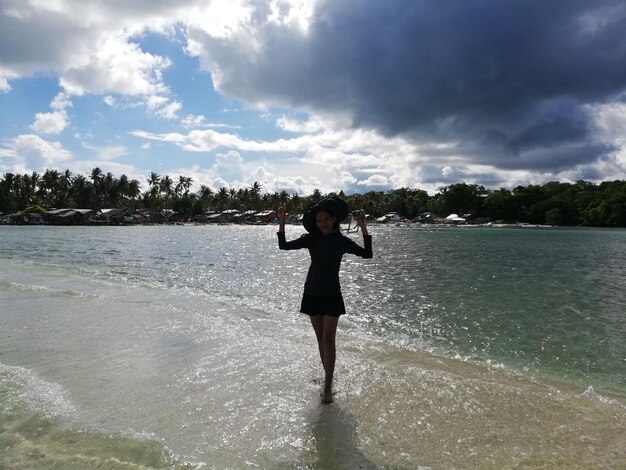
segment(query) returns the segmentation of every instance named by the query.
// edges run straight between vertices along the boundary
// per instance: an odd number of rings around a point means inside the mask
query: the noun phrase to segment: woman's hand
[[[357,216],[356,220],[357,224],[361,229],[363,236],[364,236],[368,235],[366,222],[366,218],[364,212],[361,211]]]
[[[279,205],[277,212],[278,218],[281,225],[283,227],[286,221],[286,208],[285,204],[281,202]]]

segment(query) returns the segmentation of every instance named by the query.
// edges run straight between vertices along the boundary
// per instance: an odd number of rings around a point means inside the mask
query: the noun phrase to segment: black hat
[[[309,205],[304,214],[303,219],[303,224],[306,230],[310,233],[319,233],[316,223],[316,214],[319,210],[323,210],[329,213],[336,219],[335,223],[338,224],[347,217],[349,212],[347,203],[337,196],[332,195],[326,197],[319,201]]]

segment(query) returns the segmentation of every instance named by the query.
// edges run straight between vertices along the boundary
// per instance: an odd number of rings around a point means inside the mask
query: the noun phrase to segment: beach
[[[341,277],[348,314],[339,321],[335,403],[322,407],[319,399],[321,371],[311,324],[297,310],[308,263],[308,252],[278,252],[274,226],[3,227],[0,255],[0,465],[9,468],[434,468],[623,468],[626,463],[626,346],[624,230],[578,229],[521,229],[373,227],[374,260],[345,257]],[[288,226],[288,238],[299,236],[301,227]]]

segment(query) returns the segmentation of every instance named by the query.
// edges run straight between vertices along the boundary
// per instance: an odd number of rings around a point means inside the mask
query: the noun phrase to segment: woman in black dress
[[[335,362],[335,337],[339,316],[345,313],[344,303],[339,284],[339,270],[342,257],[346,252],[365,258],[372,258],[372,238],[368,233],[364,214],[358,217],[357,222],[363,235],[364,247],[360,246],[349,238],[342,235],[339,228],[339,220],[334,213],[337,206],[331,202],[326,205],[324,199],[308,215],[314,218],[314,227],[307,227],[310,233],[291,241],[286,241],[285,234],[286,209],[284,203],[278,207],[278,216],[280,224],[278,233],[279,249],[288,250],[307,248],[310,252],[311,262],[305,284],[300,312],[309,315],[317,338],[320,356],[325,372],[325,378],[322,404],[332,403],[332,385]]]

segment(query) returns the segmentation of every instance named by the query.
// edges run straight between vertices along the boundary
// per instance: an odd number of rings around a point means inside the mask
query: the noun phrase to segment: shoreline
[[[521,223],[469,223],[465,224],[443,223],[431,223],[409,222],[402,221],[385,223],[375,222],[368,222],[368,227],[431,228],[537,228],[541,229],[550,228],[595,228],[622,229],[626,227],[582,226],[584,225],[557,225]],[[125,227],[138,226],[274,226],[279,224],[273,222],[263,223],[241,222],[205,222],[186,221],[182,222],[162,223],[150,223],[146,222],[132,223],[118,223],[92,222],[76,224],[65,224],[38,222],[29,222],[15,223],[1,222],[0,226],[44,226],[67,227],[77,227],[81,226],[98,227],[123,226]],[[301,222],[287,222],[286,226],[302,226]]]

